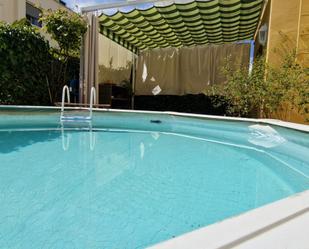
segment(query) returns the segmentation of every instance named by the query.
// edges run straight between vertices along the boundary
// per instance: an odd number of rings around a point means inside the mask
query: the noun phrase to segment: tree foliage
[[[87,30],[87,24],[85,20],[79,14],[61,9],[55,11],[49,10],[43,11],[40,20],[44,24],[44,28],[59,45],[59,49],[52,49],[53,57],[57,58],[61,62],[59,67],[59,63],[52,63],[52,71],[55,71],[55,67],[57,70],[57,78],[55,79],[56,83],[60,88],[68,82],[66,81],[70,80],[66,77],[68,74],[68,67],[69,57],[78,57],[81,45],[81,41],[83,36]]]
[[[74,54],[78,53],[81,45],[81,40],[83,36],[87,30],[87,24],[85,20],[79,15],[73,12],[71,12],[61,9],[54,11],[50,10],[44,11],[40,19],[43,23],[44,27],[47,31],[58,44],[60,48],[60,52],[66,56],[70,54]]]

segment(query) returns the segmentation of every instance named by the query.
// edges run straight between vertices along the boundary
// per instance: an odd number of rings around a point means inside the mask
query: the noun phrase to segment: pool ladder
[[[60,119],[61,123],[66,122],[92,122],[93,106],[95,104],[96,98],[96,91],[95,87],[93,87],[91,88],[90,97],[89,114],[90,115],[80,115],[65,115],[64,110],[65,112],[65,97],[67,97],[67,103],[70,104],[70,96],[69,89],[67,85],[66,84],[63,88],[62,95],[61,110]]]
[[[71,138],[71,134],[69,133],[66,134],[65,124],[67,124],[69,129],[72,128],[85,129],[89,130],[89,136],[90,150],[94,150],[96,138],[92,128],[92,121],[93,105],[95,104],[96,96],[96,91],[94,87],[91,88],[90,102],[89,111],[88,115],[81,115],[81,111],[72,111],[71,110],[70,115],[65,115],[65,96],[67,99],[67,103],[70,104],[70,97],[68,85],[63,87],[62,96],[61,109],[60,120],[61,126],[62,144],[63,150],[66,151],[69,149],[70,142]],[[76,115],[72,115],[72,113],[77,113]]]

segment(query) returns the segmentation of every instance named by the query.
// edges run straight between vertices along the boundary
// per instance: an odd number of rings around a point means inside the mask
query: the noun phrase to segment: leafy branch
[[[64,75],[63,79],[63,83],[65,83],[65,77],[67,69],[68,58],[71,56],[78,56],[79,54],[82,38],[87,30],[87,22],[78,14],[61,9],[55,11],[49,10],[44,11],[39,20],[44,24],[44,28],[59,45],[59,53],[57,50],[53,50],[55,57],[62,61],[64,66],[60,70],[59,75],[59,79],[62,74]]]

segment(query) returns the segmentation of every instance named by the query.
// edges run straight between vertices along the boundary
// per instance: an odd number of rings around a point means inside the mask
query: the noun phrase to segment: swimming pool
[[[49,109],[9,109],[0,110],[0,248],[127,248],[143,248],[242,213],[303,191],[309,189],[309,133],[263,123],[245,122],[234,120],[221,120],[160,113],[116,112],[94,112],[93,123],[68,123],[61,125],[59,121],[59,110]]]

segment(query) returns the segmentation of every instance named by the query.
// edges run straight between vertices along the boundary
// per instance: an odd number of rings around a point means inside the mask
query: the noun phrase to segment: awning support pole
[[[120,2],[106,3],[100,4],[84,7],[81,8],[81,13],[94,12],[94,11],[110,9],[124,7],[131,6],[135,6],[140,4],[149,3],[161,2],[165,0],[131,0],[133,1]]]
[[[134,110],[135,102],[135,92],[136,76],[136,61],[137,57],[133,52],[132,55],[132,89],[131,106],[132,110]]]
[[[245,41],[235,42],[238,44],[250,44],[250,48],[249,61],[249,76],[252,73],[254,61],[255,47],[255,41],[253,40],[243,40]]]
[[[250,42],[250,52],[249,67],[249,76],[252,73],[254,61],[255,44],[255,43],[254,39],[253,41],[252,39]]]

